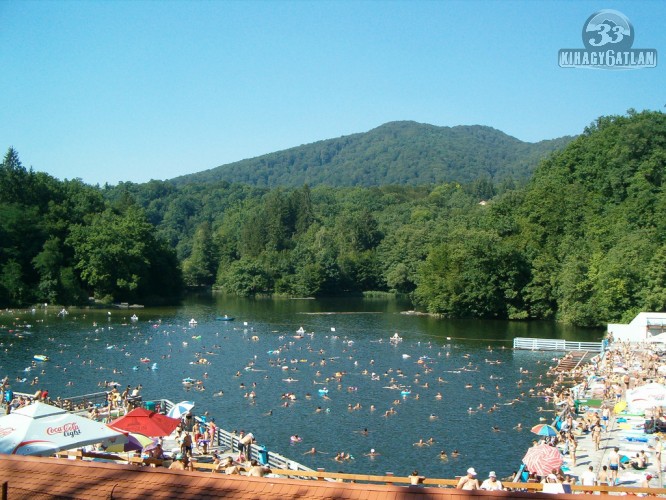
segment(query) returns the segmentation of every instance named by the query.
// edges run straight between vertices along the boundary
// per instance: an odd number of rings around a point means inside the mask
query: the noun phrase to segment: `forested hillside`
[[[662,112],[630,112],[627,116],[602,117],[565,148],[542,162],[525,188],[479,179],[470,183],[443,183],[431,185],[334,188],[324,186],[266,190],[230,184],[169,186],[170,194],[144,203],[160,232],[177,246],[189,284],[212,284],[228,292],[241,294],[274,293],[302,296],[382,290],[410,293],[419,309],[451,317],[530,318],[556,319],[579,325],[600,325],[606,322],[631,319],[638,310],[666,310],[666,196],[663,185],[666,154],[666,123]],[[115,192],[142,198],[145,187],[125,184]]]
[[[593,326],[632,318],[639,310],[666,310],[666,195],[664,184],[666,161],[666,118],[662,112],[630,112],[626,115],[600,118],[563,149],[542,161],[526,185],[492,181],[489,177],[463,182],[363,187],[300,186],[296,188],[263,188],[225,182],[175,185],[170,182],[126,183],[100,190],[74,182],[58,183],[46,176],[39,182],[11,181],[16,174],[36,179],[43,175],[6,167],[15,161],[6,157],[2,168],[1,269],[0,281],[3,304],[52,297],[76,298],[83,288],[101,295],[109,287],[103,264],[123,271],[113,285],[140,297],[142,281],[134,284],[132,267],[159,261],[166,276],[176,276],[175,263],[163,249],[161,261],[134,249],[131,242],[150,241],[149,248],[174,248],[188,286],[213,286],[235,295],[278,294],[302,297],[380,291],[410,294],[417,309],[449,317],[538,319],[556,319],[572,324]],[[128,237],[125,247],[117,243]]]
[[[91,296],[103,301],[139,301],[149,303],[176,300],[182,291],[182,279],[175,252],[155,237],[155,227],[148,222],[142,209],[136,205],[118,203],[113,206],[106,203],[99,189],[84,184],[77,180],[61,182],[43,173],[36,173],[23,167],[17,152],[11,147],[0,165],[0,306],[21,306],[35,303],[86,304]]]
[[[510,179],[521,182],[527,180],[540,160],[552,151],[563,148],[572,138],[566,137],[532,144],[521,141],[490,127],[482,126],[441,127],[408,121],[387,123],[371,131],[313,143],[225,165],[209,170],[172,179],[176,185],[191,183],[224,181],[242,183],[263,187],[298,187],[308,183],[311,187],[322,184],[333,186],[419,185],[446,182],[468,183],[480,178],[487,178],[497,182]]]

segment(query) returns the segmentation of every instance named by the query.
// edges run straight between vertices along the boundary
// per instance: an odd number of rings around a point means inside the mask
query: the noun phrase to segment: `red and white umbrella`
[[[559,469],[563,462],[563,458],[559,450],[555,447],[546,444],[542,444],[529,448],[526,454],[523,458],[523,462],[529,471],[542,476],[552,473],[553,470]]]
[[[0,417],[0,453],[24,455],[38,455],[47,456],[62,450],[69,450],[91,444],[98,443],[110,438],[125,439],[123,434],[101,423],[66,411],[60,408],[39,402],[35,402],[12,412],[8,415]]]

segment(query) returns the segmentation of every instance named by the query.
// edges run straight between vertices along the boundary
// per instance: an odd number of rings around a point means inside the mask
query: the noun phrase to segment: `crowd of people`
[[[533,441],[533,446],[546,445],[556,447],[561,453],[563,460],[568,460],[566,469],[559,468],[540,474],[525,469],[522,473],[506,479],[549,484],[593,486],[600,485],[614,486],[619,484],[619,475],[623,468],[643,472],[635,486],[648,488],[654,475],[645,472],[649,464],[656,465],[657,475],[662,473],[662,441],[657,435],[648,455],[643,449],[631,457],[621,455],[618,447],[614,446],[604,459],[598,463],[589,465],[583,472],[574,475],[570,470],[577,465],[578,440],[583,436],[589,435],[595,451],[602,450],[602,437],[609,437],[615,415],[614,404],[625,400],[627,391],[652,382],[666,384],[666,377],[659,371],[660,357],[651,346],[617,342],[613,343],[610,337],[611,347],[585,364],[568,371],[551,368],[548,373],[554,378],[552,384],[538,393],[560,410],[554,423],[558,432],[551,436],[545,436],[539,441]],[[457,488],[466,490],[483,489],[503,489],[502,483],[492,471],[488,478],[480,483],[473,467],[457,482]],[[659,432],[666,428],[666,416],[662,407],[646,409],[645,433]],[[578,400],[588,397],[603,401],[599,408],[578,408]]]
[[[651,345],[619,342],[613,342],[610,334],[611,347],[585,365],[579,366],[567,373],[550,370],[555,377],[554,384],[548,389],[553,403],[563,408],[556,422],[560,433],[541,441],[553,446],[559,447],[564,457],[569,457],[568,468],[576,467],[578,440],[583,436],[589,435],[595,451],[603,450],[601,446],[602,437],[610,432],[615,414],[614,405],[620,402],[626,402],[627,391],[652,382],[666,384],[666,379],[658,370],[660,358]],[[564,473],[559,468],[543,478],[531,473],[528,480],[588,486],[604,485],[611,486],[619,485],[619,472],[626,468],[644,472],[652,460],[656,466],[657,472],[661,476],[661,440],[657,436],[651,458],[643,449],[631,457],[621,456],[619,447],[615,446],[601,462],[587,466],[586,470],[576,476]],[[661,417],[666,429],[666,420],[660,407],[645,410],[647,420],[644,432],[651,433],[657,431]],[[603,402],[599,408],[578,408],[576,399],[597,399]],[[652,474],[643,473],[637,485],[641,487],[649,487]],[[566,382],[576,383],[572,387],[566,388]]]

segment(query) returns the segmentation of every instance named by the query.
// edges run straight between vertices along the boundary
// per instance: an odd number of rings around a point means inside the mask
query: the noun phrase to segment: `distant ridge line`
[[[410,121],[397,121],[384,124],[369,131],[319,141],[231,163],[200,172],[174,178],[168,181],[176,185],[223,182],[248,184],[260,187],[298,187],[304,185],[356,186],[415,185],[449,182],[469,183],[479,179],[488,179],[497,182],[508,180],[523,182],[530,178],[534,169],[543,158],[566,146],[574,137],[569,136],[532,143],[522,141],[491,127],[478,125],[438,126]]]

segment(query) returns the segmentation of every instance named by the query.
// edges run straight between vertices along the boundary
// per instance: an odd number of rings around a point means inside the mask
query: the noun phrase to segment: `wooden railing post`
[[[317,476],[317,480],[322,481],[324,480],[323,474],[322,476],[321,474]],[[325,472],[325,469],[323,468],[317,468],[317,472],[321,473]]]
[[[393,472],[386,472],[384,476],[391,477],[394,475]],[[388,481],[384,484],[391,485],[394,483],[389,481]]]

